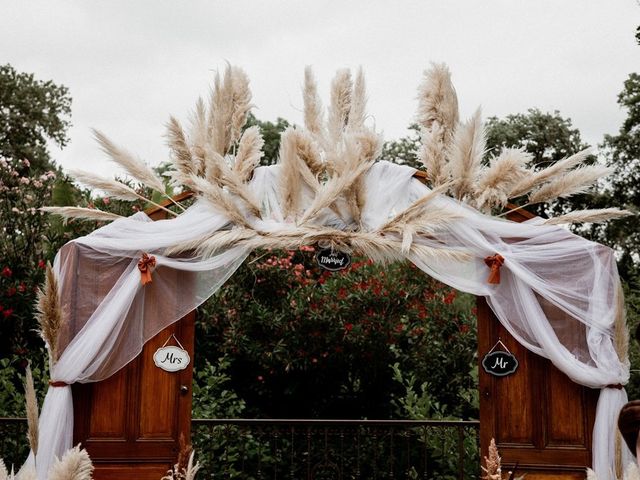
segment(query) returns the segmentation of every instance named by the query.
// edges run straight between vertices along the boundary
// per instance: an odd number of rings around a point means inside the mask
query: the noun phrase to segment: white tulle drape
[[[455,261],[409,255],[409,259],[426,273],[459,290],[486,297],[495,314],[512,335],[528,349],[548,359],[576,383],[601,390],[593,436],[594,471],[602,478],[614,478],[616,417],[626,398],[626,392],[609,386],[628,383],[629,365],[619,360],[613,341],[619,280],[612,250],[574,235],[560,227],[527,222],[520,224],[489,217],[444,196],[432,201],[429,208],[455,210],[460,216],[446,228],[426,237],[416,237],[413,241],[436,247],[444,245],[471,253],[471,261]],[[250,252],[241,247],[233,247],[210,258],[172,258],[162,255],[166,247],[229,227],[227,219],[211,205],[199,200],[178,218],[152,222],[142,213],[115,222],[65,246],[56,258],[55,269],[60,279],[63,305],[70,327],[62,334],[65,348],[51,375],[55,381],[69,383],[98,381],[111,376],[139,354],[146,341],[210,297],[230,277]],[[366,201],[362,216],[362,229],[372,232],[430,190],[413,177],[414,169],[380,161],[367,173],[365,180]],[[73,445],[73,408],[70,387],[50,387],[43,406],[40,427],[40,446],[37,458],[38,479],[43,479],[52,460]],[[281,166],[258,167],[250,186],[262,203],[263,219],[251,219],[255,228],[265,232],[295,227],[284,218],[280,203],[278,181]],[[137,262],[143,251],[155,256],[157,263],[152,283],[142,287]],[[499,285],[487,284],[488,270],[483,258],[498,253],[505,258]],[[345,229],[345,222],[327,208],[317,223]]]

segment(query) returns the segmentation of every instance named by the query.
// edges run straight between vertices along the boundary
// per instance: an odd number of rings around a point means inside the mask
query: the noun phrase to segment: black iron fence
[[[193,443],[203,467],[200,478],[284,479],[309,480],[342,479],[448,479],[479,478],[479,423],[475,421],[320,420],[216,420],[193,420]]]
[[[479,421],[460,421],[332,420],[313,420],[193,419],[192,424],[192,441],[202,468],[197,479],[244,479],[248,480],[271,479],[321,480],[336,479],[427,479],[450,480],[479,477]],[[26,420],[18,418],[0,418],[0,456],[8,463],[21,464],[28,451],[26,436]]]

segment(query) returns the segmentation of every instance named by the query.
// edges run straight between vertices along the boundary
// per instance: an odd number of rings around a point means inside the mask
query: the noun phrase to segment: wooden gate
[[[526,480],[559,479],[585,479],[586,467],[591,465],[591,440],[599,391],[577,385],[547,360],[529,351],[515,340],[496,318],[484,298],[478,298],[478,339],[481,453],[483,457],[487,455],[490,441],[494,437],[506,469],[513,469],[517,463],[518,476],[526,472]],[[498,377],[486,373],[481,364],[483,356],[491,350],[500,339],[519,361],[518,370],[510,376]],[[521,221],[534,217],[526,212],[519,211],[510,215],[510,220]],[[577,331],[573,334],[585,336],[584,331]],[[563,315],[555,310],[555,315]]]
[[[190,442],[192,367],[172,374],[155,366],[152,355],[174,333],[193,359],[194,327],[194,312],[162,331],[146,344],[141,354],[132,362],[107,380],[94,383],[73,385],[73,392],[75,416],[74,431],[74,443],[81,442],[88,452],[96,468],[94,476],[96,480],[122,480],[134,478],[138,480],[159,480],[176,461],[181,451],[185,450]]]
[[[74,444],[81,443],[87,450],[95,466],[94,480],[159,480],[176,462],[181,453],[188,449],[190,443],[193,361],[187,369],[171,373],[156,367],[153,358],[154,352],[168,340],[173,344],[172,335],[177,338],[192,359],[194,355],[194,326],[195,312],[191,312],[180,320],[162,331],[146,343],[141,353],[124,368],[106,380],[94,383],[73,385],[74,415]],[[166,215],[162,210],[154,209],[146,212],[153,220],[165,219]],[[176,284],[188,289],[190,283],[178,275],[175,280]],[[96,288],[105,288],[96,282]],[[157,303],[150,299],[149,304]]]

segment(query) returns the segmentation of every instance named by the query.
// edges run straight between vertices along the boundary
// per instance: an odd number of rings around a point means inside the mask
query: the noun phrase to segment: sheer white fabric
[[[560,227],[502,221],[482,214],[447,197],[438,197],[429,208],[455,210],[459,216],[451,225],[428,236],[416,237],[414,241],[428,246],[460,249],[472,253],[471,261],[456,261],[412,255],[407,258],[428,274],[457,289],[485,297],[498,318],[514,337],[530,350],[546,358],[577,383],[601,390],[593,436],[594,469],[601,478],[611,478],[614,464],[616,416],[626,400],[625,391],[605,387],[628,382],[629,366],[619,360],[614,347],[613,335],[619,279],[612,250],[574,235]],[[238,268],[250,252],[237,246],[209,258],[172,258],[162,255],[166,247],[230,227],[227,219],[211,205],[200,200],[176,219],[151,222],[143,213],[117,221],[65,246],[56,258],[55,267],[61,282],[62,302],[70,326],[61,338],[65,349],[51,375],[54,380],[69,383],[99,381],[115,373],[140,353],[145,342],[210,297]],[[414,169],[380,161],[372,167],[365,179],[366,202],[362,215],[362,228],[371,232],[430,190],[413,177]],[[41,415],[38,478],[42,480],[53,459],[72,446],[73,408],[70,387],[52,387],[47,394]],[[257,168],[250,186],[262,203],[263,219],[249,219],[256,229],[270,231],[296,227],[284,219],[278,186],[280,166]],[[142,287],[137,262],[143,251],[156,256],[157,264],[152,283]],[[483,258],[498,253],[505,258],[499,285],[487,284],[488,269]],[[328,209],[316,220],[321,224],[346,229],[347,223]],[[310,192],[304,192],[305,199],[311,201]]]

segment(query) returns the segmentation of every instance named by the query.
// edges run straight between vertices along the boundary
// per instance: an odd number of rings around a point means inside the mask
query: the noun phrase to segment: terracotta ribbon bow
[[[151,272],[156,264],[156,260],[154,256],[150,256],[146,253],[143,253],[141,258],[138,263],[138,268],[141,273],[141,281],[142,285],[152,282]]]
[[[485,264],[490,268],[490,273],[487,281],[490,284],[500,284],[500,269],[504,262],[504,258],[499,254],[495,254],[484,259]]]

